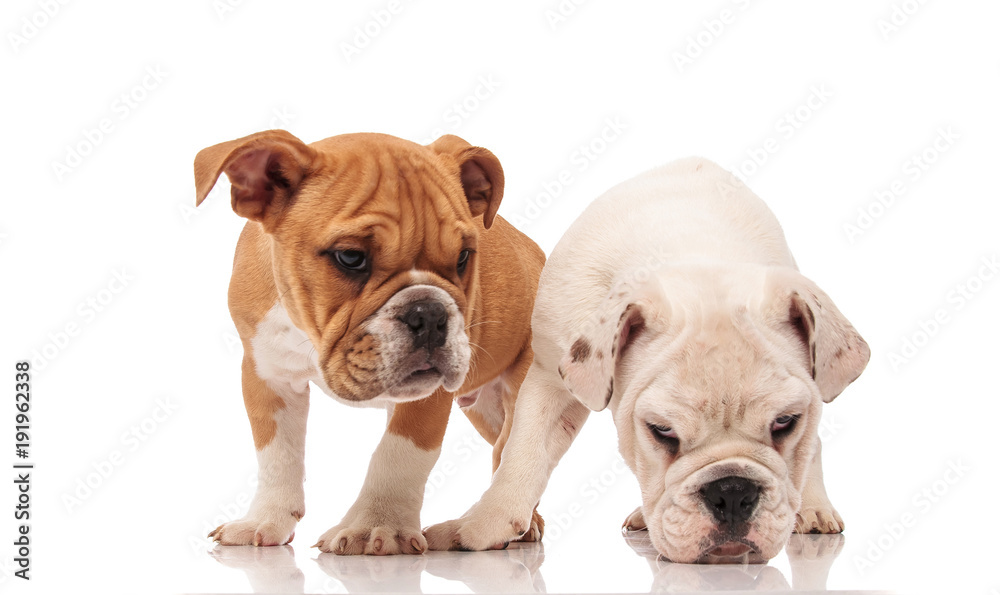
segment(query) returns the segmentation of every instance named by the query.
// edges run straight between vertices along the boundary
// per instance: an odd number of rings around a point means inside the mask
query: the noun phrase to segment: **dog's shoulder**
[[[278,296],[272,273],[270,240],[259,223],[251,221],[245,225],[238,241],[234,259],[233,272],[229,289],[229,307],[233,320],[242,336],[253,336],[256,324],[263,319],[278,300]]]

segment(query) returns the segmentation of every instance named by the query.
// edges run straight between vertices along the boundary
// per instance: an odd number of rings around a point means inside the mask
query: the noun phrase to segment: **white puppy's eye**
[[[790,433],[794,428],[800,416],[787,414],[777,417],[772,423],[770,430],[773,436],[779,437]]]
[[[668,438],[677,439],[678,437],[676,433],[672,428],[663,426],[661,425],[651,424],[650,428],[654,433],[663,438]]]
[[[649,423],[647,425],[654,439],[664,445],[672,455],[676,455],[679,449],[679,438],[675,430],[671,427],[659,424]]]

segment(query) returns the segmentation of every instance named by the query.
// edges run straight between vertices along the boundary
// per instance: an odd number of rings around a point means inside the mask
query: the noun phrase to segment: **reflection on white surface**
[[[293,547],[287,545],[270,547],[220,546],[208,552],[215,560],[228,567],[238,569],[245,572],[254,593],[282,592],[303,593],[305,586],[305,576],[296,564]]]
[[[752,591],[797,590],[824,591],[831,566],[843,548],[845,539],[842,534],[828,535],[792,535],[786,548],[791,570],[791,584],[783,573],[770,565],[760,564],[723,564],[717,565],[677,564],[664,560],[651,544],[647,530],[623,533],[626,541],[638,554],[646,558],[653,574],[652,592],[703,591]]]
[[[543,546],[539,544],[511,544],[506,550],[482,552],[432,552],[418,557],[404,556],[375,557],[367,556],[339,556],[332,554],[320,554],[316,560],[324,572],[344,586],[346,592],[365,593],[392,591],[405,592],[421,592],[420,583],[421,573],[425,571],[443,579],[460,582],[474,593],[497,593],[512,592],[525,593],[546,592],[539,568],[544,558]]]
[[[307,585],[305,575],[296,562],[292,546],[266,547],[216,546],[209,554],[225,567],[243,570],[254,593],[379,593],[388,592],[423,593],[422,580],[430,575],[448,582],[457,592],[488,593],[545,593],[546,589],[541,570],[544,559],[544,546],[540,544],[511,544],[507,550],[482,552],[432,552],[419,556],[341,556],[323,553],[311,558],[326,579]],[[790,567],[790,577],[771,565],[735,564],[714,565],[674,564],[661,558],[651,544],[646,531],[624,532],[625,542],[647,563],[651,572],[649,592],[710,591],[824,591],[831,566],[844,547],[844,535],[793,535],[786,549]],[[581,573],[600,569],[580,568]]]
[[[327,553],[320,554],[313,560],[328,578],[323,584],[309,586],[308,592],[339,593],[382,593],[387,592],[422,593],[421,577],[424,572],[437,577],[462,584],[473,593],[545,593],[545,585],[539,569],[545,556],[542,544],[528,544],[511,544],[506,550],[483,552],[430,552],[420,556],[339,556]],[[218,545],[209,553],[213,558],[228,567],[244,570],[254,593],[305,593],[306,589],[304,573],[297,567],[292,546],[265,547],[227,546]]]

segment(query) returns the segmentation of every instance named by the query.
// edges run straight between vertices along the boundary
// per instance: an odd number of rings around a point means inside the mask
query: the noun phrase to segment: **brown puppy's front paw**
[[[635,509],[626,519],[623,523],[622,528],[625,531],[639,531],[648,529],[645,521],[641,506]]]
[[[237,545],[270,546],[285,545],[291,542],[294,537],[294,529],[301,514],[284,513],[275,515],[249,515],[242,519],[220,525],[207,536],[222,545]]]
[[[314,546],[325,552],[341,555],[376,555],[421,554],[427,549],[427,542],[418,526],[405,528],[377,525],[373,527],[364,524],[352,525],[348,524],[335,526],[323,534]]]
[[[837,511],[831,505],[811,508],[803,508],[797,513],[796,518],[795,533],[830,534],[842,533],[844,527],[844,523]]]

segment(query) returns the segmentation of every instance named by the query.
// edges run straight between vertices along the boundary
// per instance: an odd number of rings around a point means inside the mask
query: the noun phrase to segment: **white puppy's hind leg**
[[[531,527],[532,513],[542,494],[552,471],[570,445],[591,411],[571,395],[559,377],[542,369],[533,362],[521,387],[518,397],[510,437],[502,453],[501,461],[490,487],[478,502],[461,518],[429,527],[425,532],[430,549],[439,550],[457,549],[482,550],[499,547],[524,535]]]
[[[824,486],[821,459],[821,442],[817,436],[817,446],[812,460],[802,496],[802,503],[796,519],[795,533],[816,533],[829,534],[842,532],[844,528],[844,523],[840,516],[834,508],[829,499]]]

